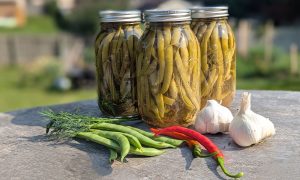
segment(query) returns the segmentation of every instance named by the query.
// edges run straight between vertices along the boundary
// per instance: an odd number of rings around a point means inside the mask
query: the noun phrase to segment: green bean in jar
[[[208,99],[214,99],[218,101],[223,105],[228,107],[232,103],[236,90],[236,45],[233,31],[227,21],[228,13],[228,7],[224,6],[217,7],[201,7],[192,9],[192,20],[191,27],[197,38],[201,48],[201,107],[204,107]]]
[[[141,15],[140,11],[100,11],[101,29],[95,40],[95,47],[96,61],[98,101],[99,108],[104,114],[112,116],[134,116],[138,115],[137,107],[136,92],[135,63],[137,46],[139,38],[142,36],[142,30],[140,26],[141,19]]]
[[[152,126],[164,127],[174,125],[178,125],[187,126],[193,123],[196,113],[199,109],[200,105],[200,50],[198,42],[190,27],[190,10],[184,10],[165,11],[153,10],[147,10],[145,13],[146,28],[139,44],[139,51],[136,65],[137,79],[138,105],[140,114],[145,122]]]

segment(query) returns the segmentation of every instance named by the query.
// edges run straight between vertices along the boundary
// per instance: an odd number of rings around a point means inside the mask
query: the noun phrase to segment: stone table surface
[[[11,179],[33,180],[50,179],[228,179],[221,171],[212,158],[203,159],[199,158],[193,159],[192,155],[189,150],[185,147],[174,149],[169,149],[162,156],[148,158],[132,156],[127,158],[128,162],[124,163],[116,162],[111,165],[108,162],[108,150],[103,146],[88,142],[78,140],[74,140],[66,142],[57,142],[49,141],[45,135],[45,126],[48,122],[39,115],[39,111],[49,107],[39,107],[30,109],[20,110],[14,112],[0,113],[0,179],[6,180]],[[232,172],[243,171],[245,174],[243,179],[300,179],[300,137],[299,133],[300,123],[300,92],[272,91],[250,91],[252,94],[252,110],[266,117],[269,117],[274,124],[276,129],[276,135],[257,145],[246,148],[236,146],[228,134],[208,135],[223,151],[226,158],[225,165]],[[83,114],[97,116],[101,114],[98,109],[96,101],[90,100],[68,104],[51,106],[50,108],[56,111],[60,111],[79,112]],[[241,95],[241,91],[238,91],[236,98],[231,109],[235,115],[237,111]],[[146,128],[145,124],[141,123],[136,126]]]

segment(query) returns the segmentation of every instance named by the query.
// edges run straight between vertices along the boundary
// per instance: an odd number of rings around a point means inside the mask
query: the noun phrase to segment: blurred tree
[[[116,10],[124,10],[128,9],[128,0],[111,0],[107,1],[91,0],[80,0],[76,1],[75,7],[70,14],[64,15],[62,14],[57,6],[56,1],[52,0],[45,5],[45,13],[55,18],[56,22],[60,28],[80,35],[87,36],[93,35],[97,31],[99,23],[98,12],[101,10],[105,10],[109,9]]]
[[[300,0],[203,0],[204,4],[209,6],[212,5],[228,5],[230,14],[232,17],[241,18],[254,17],[259,19],[263,21],[271,19],[277,24],[283,24],[292,23],[295,21],[300,19],[299,7],[300,7]],[[199,1],[197,0],[187,0],[193,2]]]
[[[67,29],[69,27],[69,23],[67,22],[65,18],[60,11],[57,5],[56,1],[52,0],[48,1],[47,2],[44,6],[44,13],[54,18],[55,21],[59,28],[63,29]]]

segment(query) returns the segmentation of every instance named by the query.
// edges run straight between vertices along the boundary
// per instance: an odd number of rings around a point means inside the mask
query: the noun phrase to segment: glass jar
[[[228,13],[228,7],[224,6],[220,7],[203,7],[192,9],[192,20],[191,27],[199,42],[201,51],[201,107],[205,106],[207,99],[214,99],[218,101],[223,105],[228,107],[232,102],[235,95],[236,87],[236,46],[234,34],[230,26],[227,21]]]
[[[187,126],[193,123],[195,115],[200,106],[200,63],[199,65],[200,50],[198,42],[190,27],[190,21],[191,19],[189,10],[160,11],[158,10],[147,10],[144,15],[146,23],[145,31],[139,43],[139,50],[136,67],[137,77],[137,88],[139,112],[145,122],[151,126],[162,127],[177,125]]]
[[[142,34],[142,31],[140,27],[141,17],[140,11],[102,11],[99,13],[101,21],[101,29],[95,40],[95,47],[96,61],[98,101],[99,108],[104,114],[112,116],[133,116],[138,115],[136,95],[136,86],[135,69],[136,53],[138,41]]]

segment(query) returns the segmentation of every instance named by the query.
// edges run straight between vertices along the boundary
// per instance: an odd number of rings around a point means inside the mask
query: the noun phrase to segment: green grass
[[[295,77],[293,78],[282,79],[262,78],[249,78],[245,79],[239,78],[237,80],[237,89],[247,89],[266,90],[283,90],[300,91],[300,78]]]
[[[59,31],[58,27],[57,27],[55,22],[52,17],[46,16],[31,16],[33,17],[28,17],[27,22],[24,27],[10,28],[0,28],[0,33],[11,34],[27,34],[46,33],[55,33]]]
[[[12,110],[37,106],[42,106],[46,105],[66,103],[80,100],[91,99],[96,99],[97,95],[96,94],[96,89],[80,90],[76,91],[62,92],[50,92],[46,90],[42,87],[36,86],[26,87],[22,88],[18,86],[18,82],[20,77],[19,68],[2,68],[0,71],[0,112],[12,111]]]

